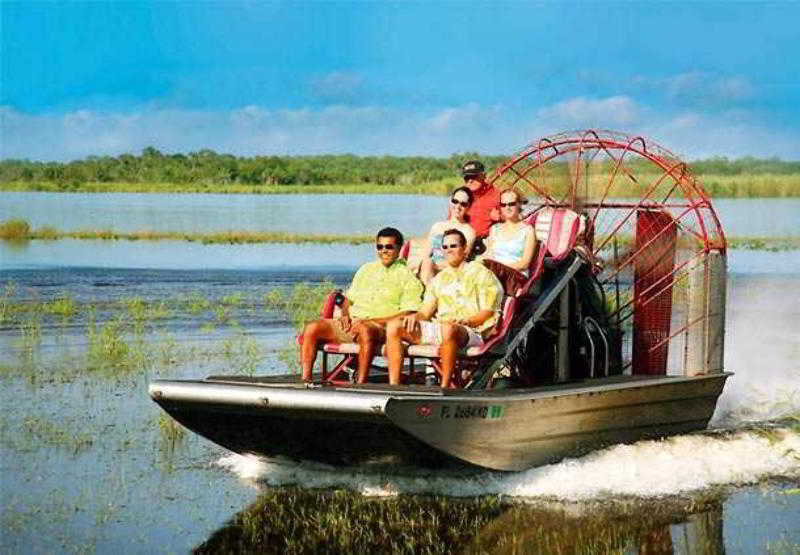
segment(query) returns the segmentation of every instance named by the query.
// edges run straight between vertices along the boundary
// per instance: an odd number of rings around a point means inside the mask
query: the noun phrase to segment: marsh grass
[[[29,239],[31,231],[30,225],[27,221],[20,219],[11,219],[0,223],[0,238],[11,241],[23,241]]]
[[[14,435],[15,443],[12,447],[22,451],[30,451],[46,447],[55,447],[76,454],[89,448],[93,445],[94,441],[91,434],[83,430],[70,429],[61,422],[57,423],[43,418],[29,416],[23,419],[18,431]]]
[[[307,322],[320,318],[320,309],[328,295],[337,288],[334,282],[327,280],[316,284],[303,282],[294,285],[290,291],[274,289],[263,295],[263,304],[268,309],[277,310],[287,315],[295,330],[300,332]]]
[[[288,292],[275,289],[265,294],[263,300],[266,308],[276,310],[286,315],[289,319],[296,333],[300,334],[307,323],[320,318],[320,310],[327,296],[336,289],[336,285],[331,281],[327,280],[318,284],[302,283],[297,284]],[[298,373],[302,370],[299,361],[300,348],[295,338],[288,338],[287,344],[278,349],[278,360],[293,373]]]
[[[9,282],[3,286],[2,294],[0,294],[0,327],[4,326],[11,322],[16,312],[18,304],[14,302],[17,290],[16,284]]]
[[[768,237],[734,237],[728,237],[728,248],[735,249],[751,250],[776,252],[796,250],[800,249],[800,236]]]
[[[658,501],[616,500],[572,505],[564,503],[520,503],[493,496],[463,499],[404,495],[388,498],[373,498],[341,490],[314,491],[297,488],[283,488],[266,492],[250,507],[243,511],[196,549],[196,553],[241,552],[315,553],[322,552],[351,553],[620,553],[633,551],[643,553],[672,552],[670,525],[693,522],[697,532],[718,529],[720,533],[699,534],[692,546],[702,553],[717,553],[722,545],[721,528],[714,528],[722,520],[722,498],[720,493]]]
[[[36,307],[27,313],[19,322],[19,346],[25,363],[29,365],[35,363],[35,357],[41,345],[42,339],[42,312],[41,307]]]
[[[123,335],[123,321],[120,315],[104,323],[97,323],[95,308],[90,308],[89,321],[87,327],[88,344],[87,355],[87,363],[90,370],[109,371],[122,368],[127,365],[130,348]]]
[[[264,232],[234,231],[203,233],[161,232],[142,231],[132,232],[119,232],[112,230],[94,230],[60,231],[51,227],[32,230],[25,221],[26,232],[15,233],[13,237],[0,234],[0,238],[13,241],[74,239],[85,240],[97,240],[158,241],[162,240],[196,242],[204,244],[349,244],[353,245],[370,244],[375,240],[371,235],[317,234],[298,234],[282,232]],[[729,248],[753,250],[763,250],[775,252],[800,249],[800,236],[764,237],[739,237],[733,236],[727,238]],[[622,248],[627,248],[633,245],[633,235],[617,234],[618,245]],[[237,305],[241,299],[237,299],[236,294],[232,294],[229,298],[223,300],[223,304]],[[195,298],[196,310],[200,311],[208,309],[201,298]],[[595,244],[599,244],[605,240],[605,235],[598,235],[595,239]],[[609,251],[612,247],[610,242],[604,247],[604,251]],[[3,222],[3,226],[10,222]]]
[[[196,549],[196,553],[271,551],[285,553],[311,553],[328,552],[345,553],[368,552],[403,553],[439,553],[460,551],[484,524],[501,513],[503,505],[494,498],[482,499],[476,502],[463,504],[453,500],[406,497],[384,500],[377,500],[342,491],[309,491],[296,488],[283,488],[263,496],[250,508],[236,516],[229,524]]]
[[[195,292],[181,298],[182,303],[185,305],[187,310],[193,315],[197,315],[210,309],[211,307],[211,301],[199,293]]]
[[[173,298],[150,301],[137,296],[104,303],[77,301],[66,293],[57,294],[52,300],[42,301],[22,299],[14,283],[7,283],[0,297],[0,315],[7,333],[14,333],[20,364],[0,373],[5,378],[22,372],[35,382],[70,381],[88,372],[104,378],[119,379],[165,372],[191,360],[216,361],[224,364],[226,372],[252,375],[258,372],[267,358],[274,356],[289,368],[297,369],[297,348],[293,336],[287,337],[285,346],[268,350],[238,322],[240,317],[259,320],[263,311],[287,319],[295,330],[301,331],[306,322],[319,317],[319,310],[326,296],[335,286],[331,280],[316,284],[302,283],[290,288],[276,288],[261,296],[235,291],[217,300],[209,299],[200,292],[184,293]],[[201,332],[211,335],[203,349],[179,342],[171,328],[176,322],[185,323],[188,314]],[[43,340],[54,335],[63,345],[59,349],[60,360],[49,357],[45,368],[44,359],[39,357]],[[68,322],[71,336],[63,336]]]
[[[43,304],[44,313],[59,316],[64,321],[68,321],[74,318],[77,312],[77,306],[75,300],[70,295],[63,293],[52,301],[47,302]]]
[[[172,418],[167,414],[161,411],[158,418],[158,427],[163,444],[173,449],[180,443],[184,441],[186,436],[186,430]]]
[[[53,240],[66,239],[91,240],[162,241],[160,240],[195,242],[206,244],[258,244],[262,243],[285,244],[370,244],[374,239],[373,235],[317,234],[308,234],[281,232],[235,231],[237,230],[205,233],[192,233],[165,231],[161,232],[149,231],[122,232],[111,229],[84,229],[68,231],[58,230],[50,226],[37,229],[32,229],[29,223],[23,220],[8,220],[0,224],[0,239],[15,242],[22,242],[32,240]]]
[[[243,332],[239,332],[233,337],[228,338],[223,341],[222,352],[228,365],[227,368],[235,373],[239,373],[253,376],[263,359],[263,352],[261,347],[257,341]]]

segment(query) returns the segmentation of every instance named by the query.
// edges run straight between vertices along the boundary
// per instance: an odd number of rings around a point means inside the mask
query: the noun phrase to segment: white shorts
[[[443,342],[442,323],[434,321],[420,321],[421,343],[431,345],[439,345]],[[469,338],[466,348],[483,345],[484,341],[480,333],[469,327],[465,326],[460,326],[467,331]]]

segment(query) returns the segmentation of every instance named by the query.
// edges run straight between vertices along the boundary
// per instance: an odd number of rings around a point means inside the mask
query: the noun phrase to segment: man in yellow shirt
[[[456,229],[448,229],[444,234],[442,244],[447,266],[434,277],[426,290],[422,308],[418,312],[390,321],[386,331],[386,342],[390,384],[398,384],[403,363],[404,353],[403,341],[413,344],[431,344],[440,346],[439,352],[442,375],[441,386],[445,388],[449,387],[459,349],[483,344],[483,339],[492,332],[500,316],[503,291],[500,283],[493,273],[479,262],[465,262],[468,254],[464,235]]]
[[[332,342],[344,343],[355,342],[359,344],[357,383],[365,383],[378,346],[385,340],[385,323],[394,318],[407,315],[420,309],[423,285],[406,266],[405,261],[399,259],[400,250],[403,244],[403,235],[396,228],[384,228],[379,231],[376,238],[376,252],[377,260],[363,265],[356,273],[341,305],[341,314],[338,318],[318,320],[307,324],[304,330],[301,357],[304,381],[311,382],[313,368],[319,343]]]

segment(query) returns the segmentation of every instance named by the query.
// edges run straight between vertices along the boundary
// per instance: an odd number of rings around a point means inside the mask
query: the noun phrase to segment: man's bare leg
[[[419,327],[416,327],[411,334],[405,329],[403,319],[397,318],[387,322],[386,335],[386,346],[389,369],[389,381],[390,385],[399,385],[405,352],[403,341],[407,341],[413,344],[418,344],[421,338]]]
[[[368,377],[371,364],[376,354],[377,347],[385,340],[386,334],[382,325],[371,322],[364,322],[362,321],[354,327],[353,333],[356,335],[356,340],[359,345],[357,383],[362,384],[367,382]]]
[[[303,381],[308,382],[312,382],[312,377],[313,367],[315,362],[317,349],[320,342],[333,342],[338,341],[338,335],[331,322],[323,320],[317,320],[306,325],[303,334],[303,341],[301,353],[301,360],[303,375]]]
[[[442,333],[443,341],[440,347],[440,360],[442,376],[441,383],[441,388],[448,388],[454,371],[459,350],[469,342],[469,336],[467,331],[463,326],[456,324],[442,323]]]

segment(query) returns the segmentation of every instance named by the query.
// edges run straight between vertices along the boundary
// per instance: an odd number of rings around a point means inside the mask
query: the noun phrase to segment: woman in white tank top
[[[522,273],[527,277],[529,268],[535,251],[536,241],[534,230],[532,226],[520,220],[522,197],[517,190],[507,190],[500,194],[500,213],[503,221],[491,227],[487,241],[487,249],[483,257],[484,260],[493,260]]]

